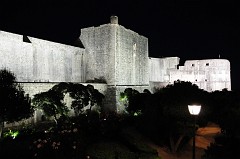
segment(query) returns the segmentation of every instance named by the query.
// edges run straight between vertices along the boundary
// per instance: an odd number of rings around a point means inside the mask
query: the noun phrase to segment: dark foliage
[[[52,123],[47,123],[34,126],[32,128],[28,127],[27,131],[24,129],[19,130],[21,135],[15,139],[10,138],[4,138],[0,143],[1,148],[0,153],[4,153],[9,158],[21,158],[28,159],[32,158],[41,159],[65,159],[86,158],[86,156],[97,159],[109,159],[118,157],[124,159],[133,158],[154,159],[158,159],[157,152],[138,140],[133,133],[131,137],[127,134],[122,133],[126,125],[122,124],[125,118],[125,117],[112,112],[100,115],[96,112],[92,111],[89,115],[82,114],[78,116],[69,118],[68,122],[61,124],[61,127],[55,127]]]
[[[209,119],[218,124],[219,124],[223,131],[227,136],[240,136],[240,126],[239,128],[240,122],[240,93],[235,91],[230,91],[224,90],[222,91],[216,91],[211,93],[210,95],[209,102],[211,106],[210,108],[209,108],[211,112],[211,117],[210,115]]]
[[[146,106],[147,106],[147,103],[145,102],[149,101],[148,98],[150,97],[151,93],[150,91],[146,89],[141,93],[138,91],[132,88],[128,88],[124,90],[125,91],[120,93],[120,97],[122,98],[126,97],[126,98],[128,102],[128,104],[126,106],[126,110],[131,114],[133,114],[137,112],[142,112],[144,111]]]
[[[32,116],[34,111],[33,107],[31,105],[31,101],[28,95],[25,95],[25,93],[22,87],[19,83],[16,82],[16,78],[14,74],[8,70],[6,69],[2,69],[4,70],[0,70],[0,102],[1,100],[0,109],[0,119],[1,127],[4,127],[3,123],[6,122],[12,122],[19,121],[23,119],[26,119]],[[0,138],[1,136],[1,129],[0,131]]]
[[[240,147],[239,149],[240,142],[240,138],[232,137],[226,137],[224,134],[223,136],[219,136],[215,138],[215,143],[211,144],[205,152],[204,157],[203,155],[202,159],[235,159],[240,158],[240,153],[239,155]]]
[[[205,102],[207,98],[207,93],[203,90],[198,88],[198,86],[191,83],[190,82],[176,81],[173,85],[169,85],[161,89],[157,92],[153,94],[149,93],[139,93],[131,98],[134,102],[129,102],[129,110],[134,110],[141,109],[142,114],[139,118],[138,128],[147,135],[151,138],[158,144],[168,146],[172,152],[176,152],[186,141],[192,133],[192,119],[189,113],[188,108],[188,104],[194,104],[201,103],[202,109],[198,119],[198,123],[202,125],[206,124],[206,114],[208,114],[207,106],[205,106]],[[139,100],[135,102],[134,100]],[[170,142],[172,144],[170,147]]]
[[[62,82],[52,87],[49,91],[40,93],[35,95],[33,99],[33,103],[36,108],[41,109],[42,109],[44,113],[47,117],[51,117],[52,116],[54,117],[56,122],[60,119],[66,119],[68,115],[69,109],[64,102],[64,98],[69,92],[69,95],[72,99],[71,107],[74,111],[77,116],[83,113],[84,112],[84,108],[88,106],[90,107],[88,111],[91,111],[92,107],[96,105],[101,109],[102,107],[102,101],[104,97],[104,95],[102,94],[91,85],[84,86],[84,85],[76,83],[68,83]]]

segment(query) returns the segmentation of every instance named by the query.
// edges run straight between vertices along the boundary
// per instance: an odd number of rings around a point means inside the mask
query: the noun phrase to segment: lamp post
[[[196,122],[196,116],[200,113],[201,107],[201,105],[188,105],[188,109],[190,113],[190,114],[194,116],[194,123],[193,130],[194,128],[193,133],[193,139],[192,154],[192,159],[195,159],[195,136]]]

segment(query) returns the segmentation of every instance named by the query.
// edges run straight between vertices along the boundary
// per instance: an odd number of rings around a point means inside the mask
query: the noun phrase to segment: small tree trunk
[[[174,145],[174,140],[172,136],[169,137],[170,143],[170,148],[172,153],[176,153],[174,151],[175,147],[174,149],[175,146]]]
[[[58,121],[56,116],[54,114],[54,120],[57,127],[58,125]]]
[[[180,144],[183,139],[184,135],[181,135],[178,139],[175,145],[176,152],[178,149]]]
[[[184,136],[185,135],[181,135],[178,139],[175,145],[174,140],[172,136],[170,136],[170,144],[172,153],[176,153],[182,140]]]
[[[0,125],[0,140],[2,138],[2,134],[4,126],[4,122],[1,122]]]

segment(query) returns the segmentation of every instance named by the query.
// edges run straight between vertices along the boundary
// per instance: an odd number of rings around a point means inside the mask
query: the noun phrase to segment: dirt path
[[[155,144],[150,140],[143,136],[133,128],[130,128],[125,130],[126,131],[135,135],[135,136],[154,149],[156,149],[158,153],[159,157],[161,157],[161,159],[192,159],[192,141],[190,140],[188,145],[179,153],[175,154],[170,153],[167,149],[159,146]],[[210,144],[210,143],[214,142],[214,136],[220,133],[222,133],[221,132],[220,128],[216,125],[212,124],[207,125],[209,126],[203,128],[199,128],[196,133],[196,138],[195,159],[201,159],[202,155],[204,155],[204,151]]]
[[[209,126],[203,128],[199,128],[196,134],[197,134],[196,138],[196,142],[195,155],[196,159],[201,159],[202,155],[204,155],[204,151],[210,144],[210,143],[214,142],[214,136],[220,133],[221,133],[221,129],[216,125],[212,124],[207,125]],[[189,143],[181,153],[176,154],[172,154],[162,147],[158,146],[154,144],[148,140],[146,140],[147,144],[158,151],[158,155],[163,159],[192,159],[192,141],[189,142]]]
[[[180,153],[174,154],[170,153],[167,149],[159,146],[146,139],[144,139],[147,144],[154,149],[156,149],[158,153],[158,156],[162,158],[160,159],[192,159],[192,146],[190,144],[186,146],[184,150]],[[204,149],[202,148],[200,148],[196,147],[195,152],[195,159],[201,159],[201,157],[204,153]]]
[[[180,153],[174,154],[172,154],[164,149],[165,148],[155,146],[155,148],[158,152],[159,157],[161,157],[161,159],[192,159],[192,147],[190,146],[188,146],[185,150]],[[196,148],[195,153],[195,158],[197,159],[201,159],[201,158],[204,153],[204,149],[200,148]],[[153,145],[152,147],[154,147]]]

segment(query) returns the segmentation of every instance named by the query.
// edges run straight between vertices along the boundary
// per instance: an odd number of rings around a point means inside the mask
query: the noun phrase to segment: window
[[[209,63],[206,63],[206,66],[209,66]]]
[[[133,50],[136,51],[136,43],[134,43],[133,46]]]
[[[196,65],[192,64],[192,68],[193,67]]]

